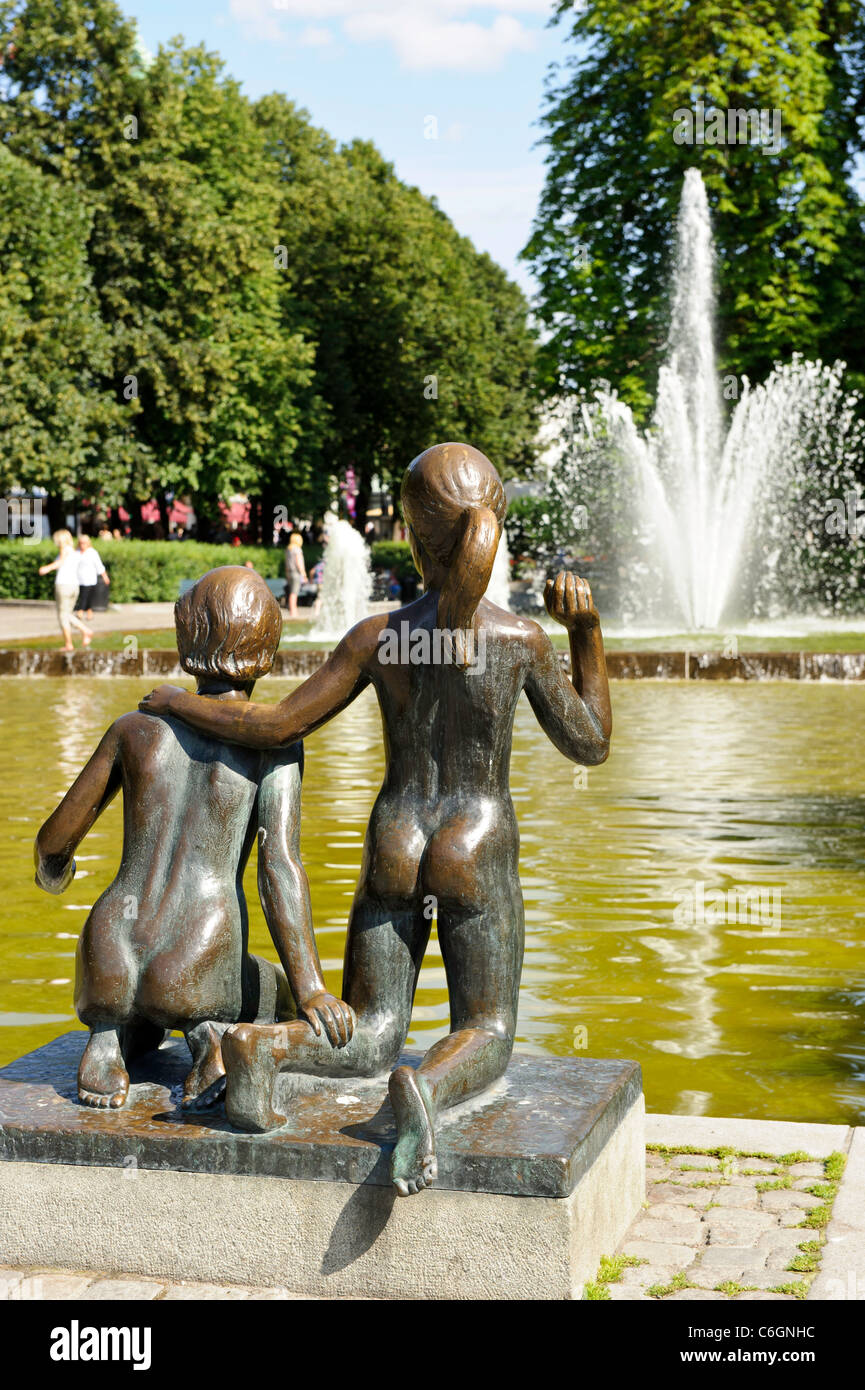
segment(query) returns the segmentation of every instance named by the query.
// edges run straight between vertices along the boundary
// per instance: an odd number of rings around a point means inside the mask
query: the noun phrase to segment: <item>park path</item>
[[[0,643],[31,638],[57,637],[58,647],[63,643],[58,627],[54,601],[33,601],[18,602],[0,601]],[[105,612],[94,612],[91,626],[97,634],[119,631],[136,631],[172,628],[174,624],[174,602],[154,602],[150,603],[128,603],[113,605]]]

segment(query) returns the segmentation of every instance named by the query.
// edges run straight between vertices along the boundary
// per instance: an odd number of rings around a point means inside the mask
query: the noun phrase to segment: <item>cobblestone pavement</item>
[[[82,1272],[54,1269],[39,1269],[25,1270],[0,1266],[0,1300],[135,1301],[175,1301],[222,1300],[229,1301],[292,1300],[297,1297],[283,1288],[267,1288],[153,1279],[131,1275],[119,1275],[89,1271]]]
[[[632,1225],[618,1252],[626,1259],[604,1262],[599,1288],[588,1296],[624,1301],[652,1298],[674,1301],[792,1301],[805,1295],[818,1263],[824,1221],[835,1192],[833,1160],[797,1161],[676,1152],[649,1151],[647,1155],[648,1205]],[[803,1227],[801,1223],[808,1219],[818,1224]]]

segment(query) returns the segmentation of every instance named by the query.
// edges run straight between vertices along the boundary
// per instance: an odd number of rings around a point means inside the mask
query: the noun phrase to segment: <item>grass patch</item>
[[[729,1146],[704,1147],[683,1145],[677,1146],[655,1143],[645,1145],[648,1151],[668,1156],[683,1155],[704,1155],[718,1158],[722,1163],[727,1160],[761,1159],[772,1163],[776,1172],[783,1173],[783,1167],[800,1162],[818,1162],[812,1156],[802,1151],[796,1151],[780,1156],[774,1153],[758,1150],[737,1150]],[[838,1154],[825,1162],[830,1163],[834,1159],[840,1159],[843,1171],[844,1155]]]
[[[831,1154],[825,1161],[824,1166],[824,1174],[827,1181],[838,1182],[843,1174],[846,1164],[846,1155],[836,1151]]]
[[[756,1191],[761,1192],[766,1192],[776,1190],[784,1190],[792,1188],[792,1178],[788,1175],[780,1179],[767,1180],[756,1183]]]
[[[586,1301],[609,1301],[610,1295],[607,1286],[612,1283],[619,1283],[624,1268],[638,1266],[649,1262],[639,1257],[625,1255],[601,1256],[600,1266],[595,1280],[587,1282],[585,1286],[584,1297]]]
[[[741,1284],[735,1280],[728,1280],[720,1284],[714,1286],[714,1291],[723,1293],[730,1297],[734,1297],[740,1294],[747,1292],[758,1291],[756,1286],[749,1286]]]
[[[805,1218],[801,1224],[801,1228],[820,1229],[824,1229],[830,1220],[831,1214],[831,1204],[825,1204],[812,1209],[806,1213]]]
[[[837,1193],[838,1184],[834,1182],[830,1183],[822,1183],[816,1182],[804,1189],[808,1194],[823,1199],[833,1199]]]
[[[684,1272],[681,1272],[674,1276],[668,1285],[653,1285],[646,1289],[646,1295],[653,1298],[662,1299],[675,1292],[691,1287]]]
[[[807,1281],[799,1281],[775,1286],[769,1292],[791,1295],[801,1300],[806,1298],[811,1284]]]

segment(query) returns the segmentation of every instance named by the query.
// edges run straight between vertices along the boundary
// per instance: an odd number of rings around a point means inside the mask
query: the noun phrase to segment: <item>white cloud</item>
[[[331,30],[323,27],[311,26],[306,26],[303,30],[298,41],[304,46],[317,47],[324,47],[330,45],[334,39]]]
[[[255,37],[273,41],[293,38],[282,26],[284,20],[309,21],[301,36],[301,42],[325,45],[333,35],[321,26],[321,21],[339,22],[345,37],[356,42],[385,42],[391,44],[402,67],[412,70],[448,69],[466,71],[483,71],[499,68],[510,53],[532,49],[536,36],[517,16],[541,17],[552,13],[552,0],[230,0],[231,15]]]

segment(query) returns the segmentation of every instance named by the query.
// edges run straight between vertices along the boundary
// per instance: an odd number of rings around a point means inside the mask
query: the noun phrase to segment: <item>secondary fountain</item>
[[[727,420],[715,356],[714,250],[706,190],[698,169],[686,173],[677,224],[669,336],[651,426],[640,432],[629,409],[610,388],[596,391],[593,398],[559,402],[545,432],[547,485],[567,516],[575,498],[589,503],[589,527],[596,532],[593,549],[608,552],[626,581],[622,589],[638,596],[631,616],[689,629],[717,628],[724,618],[776,617],[806,608],[822,612],[841,611],[860,588],[862,541],[856,526],[845,542],[856,548],[853,555],[826,520],[841,499],[857,493],[856,463],[865,453],[865,428],[858,412],[858,396],[843,389],[843,363],[828,366],[799,358],[776,366],[765,383],[753,388],[746,378],[725,377],[725,392],[737,400]],[[618,513],[617,524],[598,518],[599,509]]]
[[[368,614],[372,587],[369,549],[360,533],[346,520],[337,518],[334,513],[326,513],[324,520],[326,537],[323,561],[323,574],[320,592],[319,609],[315,624],[306,640],[339,640],[348,630]]]
[[[511,560],[506,535],[503,529],[497,551],[489,584],[486,591],[486,597],[500,608],[510,611],[510,592]]]

